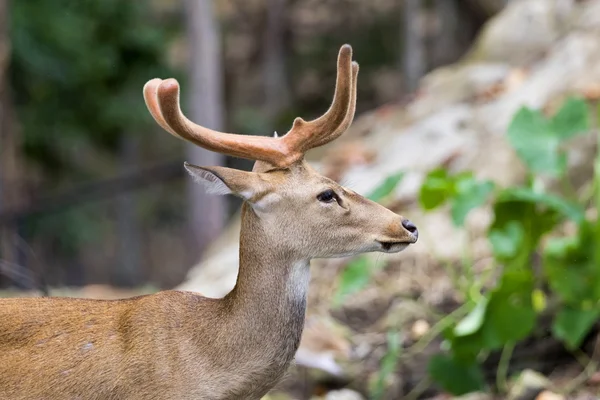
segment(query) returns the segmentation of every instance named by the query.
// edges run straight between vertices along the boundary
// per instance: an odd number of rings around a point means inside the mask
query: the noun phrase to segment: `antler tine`
[[[355,98],[353,91],[355,75],[358,73],[358,64],[352,62],[352,49],[350,45],[345,45],[340,48],[338,59],[336,86],[333,101],[328,111],[320,117],[314,120],[308,122],[300,118],[296,118],[291,129],[283,138],[288,143],[291,148],[297,149],[303,153],[310,149],[324,144],[338,137],[347,127],[352,120],[354,112],[353,97]],[[347,119],[350,110],[352,115]]]
[[[356,108],[357,88],[357,78],[359,70],[359,66],[357,62],[352,62],[352,71],[351,94],[349,105],[344,119],[340,125],[331,133],[320,136],[316,136],[316,141],[310,146],[313,148],[324,145],[336,139],[346,131],[352,123],[354,118]]]
[[[146,83],[143,88],[143,96],[147,107],[150,113],[156,122],[165,130],[174,136],[178,138],[182,139],[176,132],[171,129],[164,119],[161,112],[158,102],[157,95],[158,87],[163,79],[155,78]]]
[[[159,125],[175,136],[193,143],[206,149],[236,157],[264,161],[276,166],[282,167],[287,166],[300,157],[290,153],[286,145],[278,138],[259,136],[250,136],[220,132],[192,123],[182,112],[180,106],[180,88],[178,82],[171,78],[156,83],[150,80],[146,85],[145,95],[149,110]],[[152,89],[156,85],[156,97],[152,97]]]

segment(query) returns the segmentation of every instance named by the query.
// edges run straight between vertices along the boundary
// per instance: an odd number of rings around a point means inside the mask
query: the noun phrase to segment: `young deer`
[[[20,400],[127,399],[258,399],[277,383],[294,357],[303,330],[309,277],[309,263],[313,258],[346,256],[366,252],[397,253],[418,240],[417,228],[406,219],[315,172],[302,158],[306,151],[334,140],[348,128],[354,116],[358,65],[351,61],[351,46],[345,45],[340,50],[335,94],[332,106],[323,116],[309,123],[297,117],[291,130],[283,137],[255,137],[221,133],[194,124],[180,112],[179,85],[174,79],[148,81],[144,88],[145,101],[156,122],[168,132],[210,150],[257,161],[252,172],[219,167],[202,167],[184,164],[190,174],[214,193],[237,195],[244,199],[240,240],[240,268],[236,287],[224,299],[211,299],[192,292],[167,291],[131,299],[111,301],[57,298],[0,299],[0,399]]]

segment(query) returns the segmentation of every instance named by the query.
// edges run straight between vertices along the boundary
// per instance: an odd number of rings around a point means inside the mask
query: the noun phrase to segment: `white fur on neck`
[[[288,276],[286,289],[289,300],[296,302],[301,302],[305,300],[307,295],[310,278],[310,265],[309,261],[301,261],[293,263]]]

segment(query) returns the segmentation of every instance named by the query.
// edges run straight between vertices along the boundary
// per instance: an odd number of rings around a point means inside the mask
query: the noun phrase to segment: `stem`
[[[469,309],[469,303],[464,303],[464,304],[449,314],[445,316],[439,321],[431,327],[429,331],[412,346],[406,349],[403,353],[400,358],[404,359],[422,352],[431,342],[436,337],[440,334],[450,325],[468,313]]]
[[[579,350],[573,353],[578,362],[584,367],[583,371],[576,377],[571,380],[568,385],[566,385],[562,391],[563,394],[568,395],[574,391],[588,380],[598,369],[599,363],[595,359],[597,356],[598,351],[600,347],[600,337],[597,337],[596,342],[593,353],[591,358],[587,357],[585,353]]]
[[[466,243],[463,243],[462,259],[461,263],[463,276],[466,278],[466,290],[461,291],[464,293],[471,293],[475,280],[475,275],[473,269],[473,258],[471,253],[471,249],[469,245],[470,242],[467,238]],[[468,232],[465,233],[469,236]]]
[[[594,164],[594,186],[595,190],[594,193],[595,197],[594,201],[597,214],[600,212],[600,127],[598,126],[600,117],[600,102],[597,108],[597,117],[595,122],[597,133],[597,152]],[[600,238],[600,215],[597,215],[595,224],[595,229],[596,243]],[[600,261],[600,246],[596,246],[594,252],[594,261],[597,266]]]
[[[512,356],[515,345],[514,343],[509,343],[504,346],[502,351],[500,360],[497,369],[496,380],[496,384],[499,392],[506,393],[508,388],[507,381],[507,377],[510,360]]]
[[[415,400],[417,399],[427,390],[431,383],[431,381],[429,377],[425,377],[405,396],[404,397],[405,400]]]

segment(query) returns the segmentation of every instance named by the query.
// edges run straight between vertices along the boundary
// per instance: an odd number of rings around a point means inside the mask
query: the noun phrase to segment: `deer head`
[[[219,132],[197,125],[186,118],[179,107],[180,87],[175,79],[153,79],[144,86],[144,97],[148,108],[158,124],[174,136],[189,141],[209,150],[256,161],[252,172],[220,167],[200,167],[186,163],[185,167],[195,180],[206,185],[209,191],[218,194],[234,194],[245,200],[245,212],[251,212],[259,222],[262,232],[282,249],[304,258],[335,257],[375,251],[391,253],[400,251],[418,240],[417,227],[407,219],[319,174],[303,158],[308,150],[329,143],[341,135],[351,124],[355,111],[358,64],[352,61],[352,48],[345,44],[340,50],[338,58],[336,87],[332,105],[324,115],[310,122],[296,117],[290,130],[283,137],[249,136]]]

